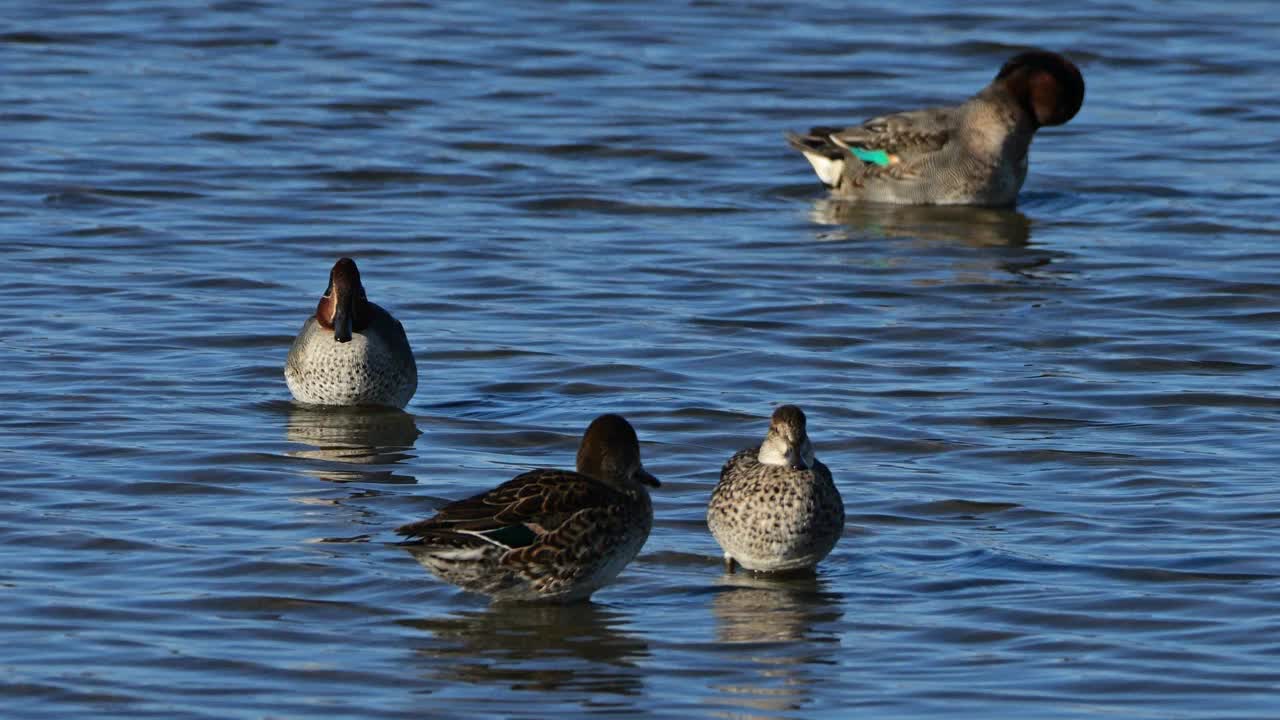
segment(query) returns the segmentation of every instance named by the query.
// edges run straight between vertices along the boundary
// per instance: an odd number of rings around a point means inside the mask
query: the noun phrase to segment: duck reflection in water
[[[829,242],[857,241],[870,237],[906,240],[930,249],[945,246],[994,249],[996,253],[977,256],[965,255],[954,271],[966,275],[966,281],[990,280],[990,270],[996,270],[1026,278],[1052,277],[1055,273],[1047,268],[1062,254],[1031,246],[1032,220],[1019,211],[1008,209],[956,206],[906,206],[856,203],[829,198],[816,200],[809,214],[812,221],[831,228],[821,232],[820,239]]]
[[[317,461],[316,465],[305,470],[308,474],[334,482],[366,482],[412,484],[417,481],[411,476],[395,474],[389,467],[413,457],[412,450],[417,437],[421,434],[412,415],[396,409],[379,407],[315,408],[295,406],[290,408],[285,439],[310,447],[290,452],[289,456]]]
[[[539,693],[571,693],[574,699],[583,692],[638,696],[644,692],[645,674],[636,664],[650,655],[647,643],[621,630],[628,617],[622,613],[589,602],[569,605],[493,605],[484,610],[464,611],[451,617],[399,621],[404,625],[429,633],[432,639],[415,650],[423,673],[446,682],[462,682],[477,685],[477,691],[490,696],[496,686]],[[502,714],[495,706],[493,714]]]
[[[719,693],[706,699],[707,703],[724,704],[753,717],[770,717],[772,713],[790,713],[810,706],[816,695],[815,689],[830,681],[831,668],[838,665],[842,629],[837,625],[843,616],[839,597],[828,590],[826,582],[810,570],[782,575],[762,575],[750,573],[724,574],[711,606],[716,622],[716,638],[722,643],[747,646],[729,651],[754,663],[757,672],[752,676],[744,672],[709,686]]]
[[[843,226],[860,234],[891,238],[914,238],[931,242],[957,242],[972,246],[1000,246],[1021,247],[1028,244],[1031,234],[1031,220],[1017,210],[961,206],[911,206],[857,203],[828,198],[824,198],[814,202],[809,218],[819,225]]]

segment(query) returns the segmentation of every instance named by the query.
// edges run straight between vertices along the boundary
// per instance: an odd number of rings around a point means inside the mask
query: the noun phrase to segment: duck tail
[[[831,140],[830,136],[838,130],[834,128],[814,127],[807,134],[787,133],[786,137],[789,144],[804,155],[821,181],[829,188],[833,188],[840,184],[849,155],[845,150]]]

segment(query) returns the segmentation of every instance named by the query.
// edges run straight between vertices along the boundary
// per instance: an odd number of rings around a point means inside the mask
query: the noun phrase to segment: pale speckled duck
[[[420,563],[443,580],[499,601],[566,602],[587,599],[595,591],[612,580],[639,552],[651,531],[653,512],[648,487],[659,487],[659,481],[642,467],[637,436],[629,422],[619,415],[609,414],[596,418],[586,430],[577,453],[576,471],[536,468],[484,493],[446,505],[432,518],[400,527],[396,533],[413,538],[404,545]]]
[[[811,568],[828,555],[843,532],[845,517],[843,503],[828,468],[816,458],[808,436],[805,414],[793,404],[776,408],[764,441],[758,448],[749,448],[736,453],[722,468],[720,480],[712,494],[707,513],[708,526],[723,550],[727,569],[732,572],[736,564],[753,571],[778,572]]]
[[[301,403],[334,406],[379,405],[404,409],[418,387],[416,364],[403,327],[389,312],[367,299],[355,261],[345,257],[338,260],[332,268],[328,286],[313,315],[307,319],[292,345],[284,369],[287,384],[294,398]]]
[[[788,141],[806,157],[823,183],[839,197],[857,201],[925,205],[953,205],[1013,206],[1027,174],[1029,145],[1038,128],[1064,124],[1074,117],[1083,103],[1085,87],[1081,73],[1071,61],[1061,55],[1043,50],[1033,50],[1016,55],[1003,65],[992,82],[962,104],[884,115],[849,128],[815,127],[806,134],[788,134]]]

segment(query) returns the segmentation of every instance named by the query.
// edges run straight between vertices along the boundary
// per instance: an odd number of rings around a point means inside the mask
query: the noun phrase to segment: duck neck
[[[993,86],[985,89],[964,105],[960,125],[965,148],[971,154],[994,164],[1013,158],[1025,157],[1036,128],[1034,120],[1018,102],[999,86]]]

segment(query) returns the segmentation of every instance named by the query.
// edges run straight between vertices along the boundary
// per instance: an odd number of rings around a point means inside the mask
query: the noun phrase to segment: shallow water
[[[127,1],[10,5],[0,43],[0,225],[7,269],[0,479],[0,704],[6,717],[374,718],[574,715],[807,718],[834,710],[875,717],[1272,718],[1280,682],[1280,493],[1275,476],[1280,303],[1278,101],[1270,68],[1280,27],[1270,3],[1076,3],[1065,6],[924,3],[862,11],[841,3],[381,3],[349,7],[245,2],[161,4]],[[623,412],[639,430],[647,466],[661,478],[654,532],[639,559],[587,606],[495,609],[432,579],[398,546],[392,528],[533,466],[568,466],[586,422],[604,411]],[[781,133],[964,96],[984,84],[1020,42],[1066,50],[1082,67],[1089,93],[1077,119],[1039,135],[1018,210],[856,208],[831,203]],[[814,578],[777,581],[723,573],[702,513],[722,461],[759,438],[777,402],[802,404],[820,457],[834,471],[849,513],[848,533]],[[357,257],[371,298],[394,311],[408,330],[423,377],[408,412],[318,412],[293,406],[280,372],[288,347],[341,254]]]

